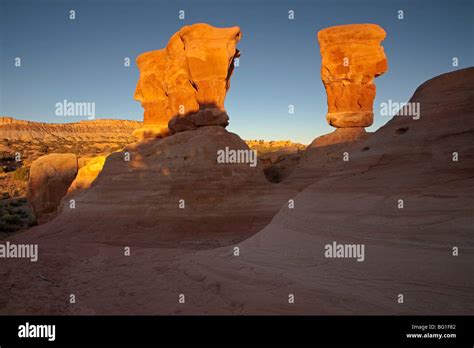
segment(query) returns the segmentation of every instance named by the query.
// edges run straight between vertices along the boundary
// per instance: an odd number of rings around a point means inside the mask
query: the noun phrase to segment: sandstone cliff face
[[[369,127],[373,122],[373,102],[376,92],[375,85],[373,79],[387,71],[387,60],[381,43],[387,34],[380,26],[373,24],[354,24],[333,27],[322,30],[317,34],[322,58],[321,77],[325,87],[328,99],[328,112],[326,117],[329,124],[337,128],[346,127]]]
[[[228,118],[224,105],[225,96],[230,84],[230,79],[233,69],[234,58],[240,56],[236,46],[241,37],[240,28],[218,28],[205,24],[195,24],[190,26],[186,26],[172,36],[165,49],[144,53],[137,58],[137,64],[140,70],[140,76],[135,95],[135,99],[141,102],[145,110],[144,121],[144,130],[140,130],[135,133],[141,137],[151,137],[166,136],[168,131],[177,132],[212,125],[225,127],[228,123]]]

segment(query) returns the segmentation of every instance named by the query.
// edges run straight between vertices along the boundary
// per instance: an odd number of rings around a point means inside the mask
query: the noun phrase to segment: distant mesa
[[[241,54],[236,46],[242,35],[239,27],[223,28],[217,28],[207,24],[199,23],[190,26],[186,26],[173,35],[164,49],[144,53],[137,57],[137,64],[140,71],[140,75],[135,92],[135,99],[141,102],[144,112],[144,127],[135,131],[135,135],[140,138],[169,136],[169,134],[205,126],[218,126],[227,127],[229,118],[224,106],[226,93],[230,86],[230,80],[234,67],[234,59]]]
[[[82,120],[78,122],[66,123],[50,123],[27,121],[4,116],[0,118],[0,139],[7,139],[12,142],[33,142],[37,143],[44,142],[55,142],[74,141],[79,142],[83,141],[100,142],[119,142],[128,143],[133,142],[132,132],[136,129],[142,127],[142,123],[137,121],[112,119]]]

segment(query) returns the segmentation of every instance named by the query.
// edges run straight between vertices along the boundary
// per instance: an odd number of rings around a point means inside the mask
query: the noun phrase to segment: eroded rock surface
[[[387,70],[387,60],[381,43],[387,34],[380,26],[373,24],[353,24],[333,27],[322,30],[317,34],[322,58],[321,77],[326,90],[328,101],[328,111],[326,118],[330,125],[338,128],[347,127],[369,127],[373,122],[373,103],[377,89],[373,81],[375,77],[379,76]]]
[[[201,23],[184,27],[171,37],[165,49],[143,53],[137,59],[137,63],[140,70],[140,76],[135,95],[135,99],[141,102],[145,110],[144,121],[144,130],[140,130],[134,133],[143,138],[167,135],[169,131],[173,133],[205,126],[218,126],[227,127],[229,119],[224,104],[226,93],[230,86],[230,80],[234,67],[234,60],[240,54],[236,46],[241,37],[240,27],[224,28],[218,28]]]
[[[51,154],[40,157],[31,164],[27,192],[28,200],[33,209],[39,224],[50,220],[56,216],[57,208],[66,192],[76,176],[78,169],[78,162],[75,154]]]
[[[143,127],[135,131],[134,135],[139,138],[143,138],[163,136],[168,135],[168,124],[170,117],[168,110],[168,97],[165,90],[166,86],[165,80],[166,60],[166,51],[162,49],[144,53],[137,57],[136,62],[140,71],[140,75],[134,96],[136,100],[141,102],[141,104],[144,109],[144,114]]]

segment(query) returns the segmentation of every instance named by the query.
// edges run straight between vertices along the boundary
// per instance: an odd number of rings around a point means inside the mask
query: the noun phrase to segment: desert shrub
[[[25,167],[21,167],[17,169],[16,169],[14,173],[13,174],[13,179],[23,181],[27,181],[29,177],[29,169]]]
[[[44,153],[48,153],[49,149],[50,148],[46,145],[41,145],[40,150],[39,148],[39,152]]]
[[[15,200],[17,201],[13,201],[8,204],[12,207],[19,207],[21,204],[22,203],[18,201],[20,200]]]
[[[16,230],[17,229],[13,226],[9,225],[2,221],[0,221],[0,232],[5,232],[3,233],[11,232],[15,232]]]
[[[21,218],[23,219],[28,218],[29,214],[25,211],[26,210],[20,209],[18,213]]]
[[[37,225],[37,221],[35,217],[34,216],[30,216],[29,220],[28,221],[28,226],[31,227]]]
[[[1,220],[8,224],[12,224],[13,225],[17,224],[21,222],[21,218],[17,215],[14,215],[7,213],[2,216]]]

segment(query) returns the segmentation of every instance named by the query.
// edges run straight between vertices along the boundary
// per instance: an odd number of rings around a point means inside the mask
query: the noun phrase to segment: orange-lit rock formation
[[[136,61],[140,71],[140,75],[134,96],[136,100],[141,102],[141,104],[144,109],[144,127],[136,130],[133,134],[139,137],[145,137],[159,135],[168,133],[168,125],[169,117],[167,111],[167,96],[165,90],[165,83],[164,79],[166,64],[165,57],[166,53],[164,49],[144,53],[137,57]]]
[[[70,194],[80,190],[88,189],[100,173],[104,165],[107,156],[101,155],[88,160],[83,166],[78,166],[80,167],[74,180],[68,189],[67,193]]]
[[[373,24],[355,24],[332,27],[322,30],[318,34],[318,38],[322,59],[321,76],[326,90],[328,101],[328,112],[326,117],[329,124],[337,128],[352,127],[369,127],[373,122],[373,103],[376,92],[376,88],[373,79],[387,71],[387,60],[381,43],[387,34],[380,26]]]
[[[204,126],[214,125],[226,127],[228,123],[228,117],[224,105],[225,96],[230,84],[229,80],[234,67],[234,59],[240,55],[235,46],[241,37],[240,27],[224,28],[218,28],[205,24],[195,24],[190,26],[186,26],[172,36],[166,48],[162,50],[147,52],[137,57],[137,63],[140,70],[140,75],[135,94],[135,99],[141,102],[145,110],[144,121],[144,130],[138,131],[139,135],[146,136],[166,135],[170,130],[172,133]]]

